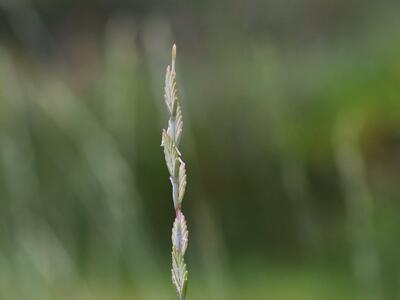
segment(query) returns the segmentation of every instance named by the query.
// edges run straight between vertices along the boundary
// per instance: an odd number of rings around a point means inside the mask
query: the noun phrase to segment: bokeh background
[[[161,128],[166,127],[167,115],[163,100],[163,82],[172,44],[178,45],[178,85],[185,123],[181,150],[188,167],[188,188],[183,207],[189,223],[190,241],[187,257],[190,274],[188,299],[371,300],[400,299],[400,5],[399,1],[237,0],[230,1],[158,0],[107,1],[103,0],[0,0],[0,299],[114,300],[177,299],[170,281],[170,235],[174,214],[169,180],[160,143]]]

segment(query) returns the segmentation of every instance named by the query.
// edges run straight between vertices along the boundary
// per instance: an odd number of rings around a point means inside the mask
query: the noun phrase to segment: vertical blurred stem
[[[19,232],[22,231],[28,220],[32,221],[33,218],[30,210],[32,198],[39,197],[39,181],[34,167],[35,163],[35,153],[29,128],[28,117],[28,104],[22,92],[20,82],[15,64],[9,52],[5,49],[0,49],[0,82],[3,84],[1,94],[2,99],[6,104],[9,121],[9,127],[2,128],[1,142],[2,146],[0,152],[3,163],[2,168],[11,200],[12,199],[10,208],[14,224],[14,228],[17,232],[15,239],[19,238]]]
[[[351,118],[340,118],[337,123],[334,135],[334,143],[337,166],[345,197],[347,212],[347,230],[352,249],[352,264],[354,275],[360,291],[362,299],[366,299],[373,300],[382,299],[380,268],[378,253],[374,239],[373,218],[373,197],[368,187],[366,175],[365,165],[360,147],[360,135],[362,127],[362,123]]]
[[[290,151],[289,140],[284,128],[291,118],[293,117],[289,109],[288,104],[277,96],[276,99],[271,99],[267,111],[272,112],[269,116],[272,135],[278,151],[280,154],[280,168],[282,176],[282,180],[287,198],[290,201],[292,217],[295,225],[295,231],[299,245],[308,253],[318,254],[320,251],[320,239],[321,234],[319,230],[318,222],[313,213],[311,203],[312,194],[310,187],[309,179],[306,171],[306,167],[302,160]]]

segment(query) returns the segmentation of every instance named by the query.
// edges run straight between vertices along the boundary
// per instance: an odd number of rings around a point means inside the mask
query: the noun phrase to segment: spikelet
[[[172,270],[171,268],[172,276],[172,280],[181,299],[185,296],[187,284],[187,278],[188,274],[185,262],[184,261],[184,255],[186,251],[188,243],[188,234],[186,222],[184,215],[179,211],[177,214],[173,227],[172,232]]]
[[[187,181],[186,180],[187,176],[186,175],[186,169],[185,164],[180,158],[179,163],[180,164],[179,171],[179,184],[178,199],[178,203],[179,207],[181,206],[185,192],[186,188]]]
[[[173,284],[175,285],[180,300],[185,299],[188,280],[188,273],[184,258],[188,243],[188,232],[185,217],[181,211],[182,203],[186,189],[187,182],[186,167],[184,162],[178,149],[183,129],[183,121],[182,112],[178,100],[176,84],[175,59],[176,59],[176,46],[174,45],[172,49],[172,65],[167,67],[166,74],[164,94],[165,102],[169,113],[168,128],[162,131],[162,140],[161,145],[164,149],[165,159],[170,176],[170,180],[172,185],[172,195],[176,216],[172,230],[172,267],[171,271]]]
[[[185,218],[182,212],[179,211],[175,219],[172,231],[172,244],[173,250],[175,250],[183,255],[185,254],[187,248],[188,242],[188,232]]]

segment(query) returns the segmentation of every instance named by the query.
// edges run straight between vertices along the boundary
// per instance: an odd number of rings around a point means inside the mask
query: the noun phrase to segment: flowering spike
[[[188,245],[188,233],[186,220],[181,210],[182,203],[186,188],[187,182],[186,168],[179,149],[178,149],[183,128],[183,123],[182,112],[178,101],[176,83],[175,61],[176,59],[176,45],[174,44],[172,48],[172,59],[171,66],[167,67],[166,73],[164,93],[165,102],[169,113],[168,127],[162,131],[162,140],[161,145],[164,149],[165,159],[170,176],[174,207],[176,212],[176,216],[172,230],[172,281],[176,288],[180,300],[185,299],[188,279],[188,271],[184,259],[184,255]]]

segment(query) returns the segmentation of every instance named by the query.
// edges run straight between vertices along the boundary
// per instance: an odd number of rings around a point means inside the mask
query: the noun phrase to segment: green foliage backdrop
[[[175,41],[180,49],[177,70],[185,129],[180,147],[185,154],[188,176],[185,211],[191,236],[187,257],[191,278],[187,299],[358,299],[397,299],[400,295],[399,212],[400,90],[400,32],[397,1],[370,3],[359,1],[337,1],[328,5],[314,1],[85,1],[0,1],[0,214],[0,299],[174,299],[175,295],[170,283],[170,226],[174,218],[168,174],[160,145],[160,132],[166,122],[163,94],[165,66],[170,60],[170,47]]]

